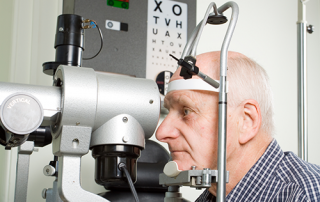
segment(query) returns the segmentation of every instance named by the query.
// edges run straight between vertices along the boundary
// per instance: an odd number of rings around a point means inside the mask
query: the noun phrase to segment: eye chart
[[[187,4],[180,2],[168,0],[148,0],[148,11],[147,56],[147,65],[146,78],[156,80],[161,94],[165,96],[168,83],[170,78],[177,68],[177,62],[170,57],[169,54],[175,55],[179,59],[187,42]]]

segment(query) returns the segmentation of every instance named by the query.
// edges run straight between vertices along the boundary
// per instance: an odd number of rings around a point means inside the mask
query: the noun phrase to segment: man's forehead
[[[209,96],[211,97],[215,95],[209,94],[207,93],[210,91],[196,90],[174,90],[176,91],[172,91],[167,94],[164,99],[164,107],[168,109],[171,106],[177,104],[182,106],[183,105],[197,105],[202,103],[203,101],[204,96]],[[218,93],[216,93],[216,96],[218,100]]]
[[[168,93],[165,97],[164,102],[164,106],[167,108],[172,105],[175,104],[182,104],[186,102],[193,102],[193,101],[196,96],[194,91],[186,90],[176,90],[178,91],[173,91]]]

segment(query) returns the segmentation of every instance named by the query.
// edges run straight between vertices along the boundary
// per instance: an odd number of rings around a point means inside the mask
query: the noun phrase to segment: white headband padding
[[[168,85],[168,88],[167,93],[171,92],[169,91],[180,90],[204,90],[208,91],[219,92],[219,88],[215,88],[201,79],[186,79],[188,80],[182,79],[180,79],[178,80],[171,81]],[[217,81],[219,83],[220,81],[218,80],[214,80]]]

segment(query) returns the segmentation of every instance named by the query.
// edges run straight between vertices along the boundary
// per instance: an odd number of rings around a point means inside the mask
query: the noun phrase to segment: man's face
[[[218,93],[214,92],[190,90],[178,90],[167,93],[164,102],[165,107],[169,110],[169,113],[157,130],[156,134],[157,140],[167,143],[173,160],[177,163],[180,170],[190,170],[193,165],[197,166],[197,169],[210,168],[216,168],[217,158],[218,132]]]
[[[167,143],[173,160],[177,163],[180,170],[190,170],[192,166],[196,166],[198,170],[205,168],[217,169],[218,139],[218,123],[219,93],[199,90],[176,90],[168,93],[164,100],[164,105],[169,111],[169,113],[157,130],[156,137],[159,141]],[[239,112],[237,107],[234,108],[228,107],[227,122],[227,161],[231,161],[236,158],[238,139]],[[220,66],[216,65],[216,62],[220,56],[220,52],[212,52],[206,54],[198,55],[196,64],[202,72],[210,76],[214,79],[218,79],[220,74],[219,70]],[[181,66],[173,75],[170,81],[183,79],[180,75]],[[238,53],[229,52],[229,56],[237,56]],[[191,79],[198,79],[196,76]]]

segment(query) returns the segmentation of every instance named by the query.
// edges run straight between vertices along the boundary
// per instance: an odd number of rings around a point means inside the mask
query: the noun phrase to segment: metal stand
[[[34,142],[32,141],[26,141],[25,143],[18,147],[18,155],[16,171],[16,177],[15,192],[14,201],[17,202],[26,202],[27,200],[27,193],[28,181],[29,169],[30,155],[33,153],[34,149]]]
[[[163,173],[162,172],[159,176],[159,183],[160,185],[173,186],[188,186],[193,187],[198,189],[205,188],[209,188],[211,187],[211,183],[219,183],[218,172],[217,170],[211,170],[207,168],[206,168],[202,170],[190,170],[182,171],[178,176],[174,177],[169,177]],[[220,184],[224,184],[229,181],[229,173],[228,171],[225,179],[227,180]]]
[[[313,26],[311,25],[307,26],[306,15],[306,7],[305,3],[309,0],[298,0],[298,7],[297,38],[297,47],[298,69],[297,73],[298,77],[298,156],[303,160],[308,161],[308,122],[307,117],[308,119],[307,108],[307,77],[306,54],[306,36],[307,30],[310,35],[313,31]]]
[[[81,160],[82,156],[88,153],[89,149],[91,134],[91,128],[87,127],[67,126],[63,126],[62,131],[58,138],[53,140],[53,150],[55,155],[59,157],[59,163],[58,184],[57,182],[60,197],[64,201],[76,201],[81,202],[88,201],[103,202],[107,202],[108,200],[102,198],[102,197],[82,189],[80,180]]]

